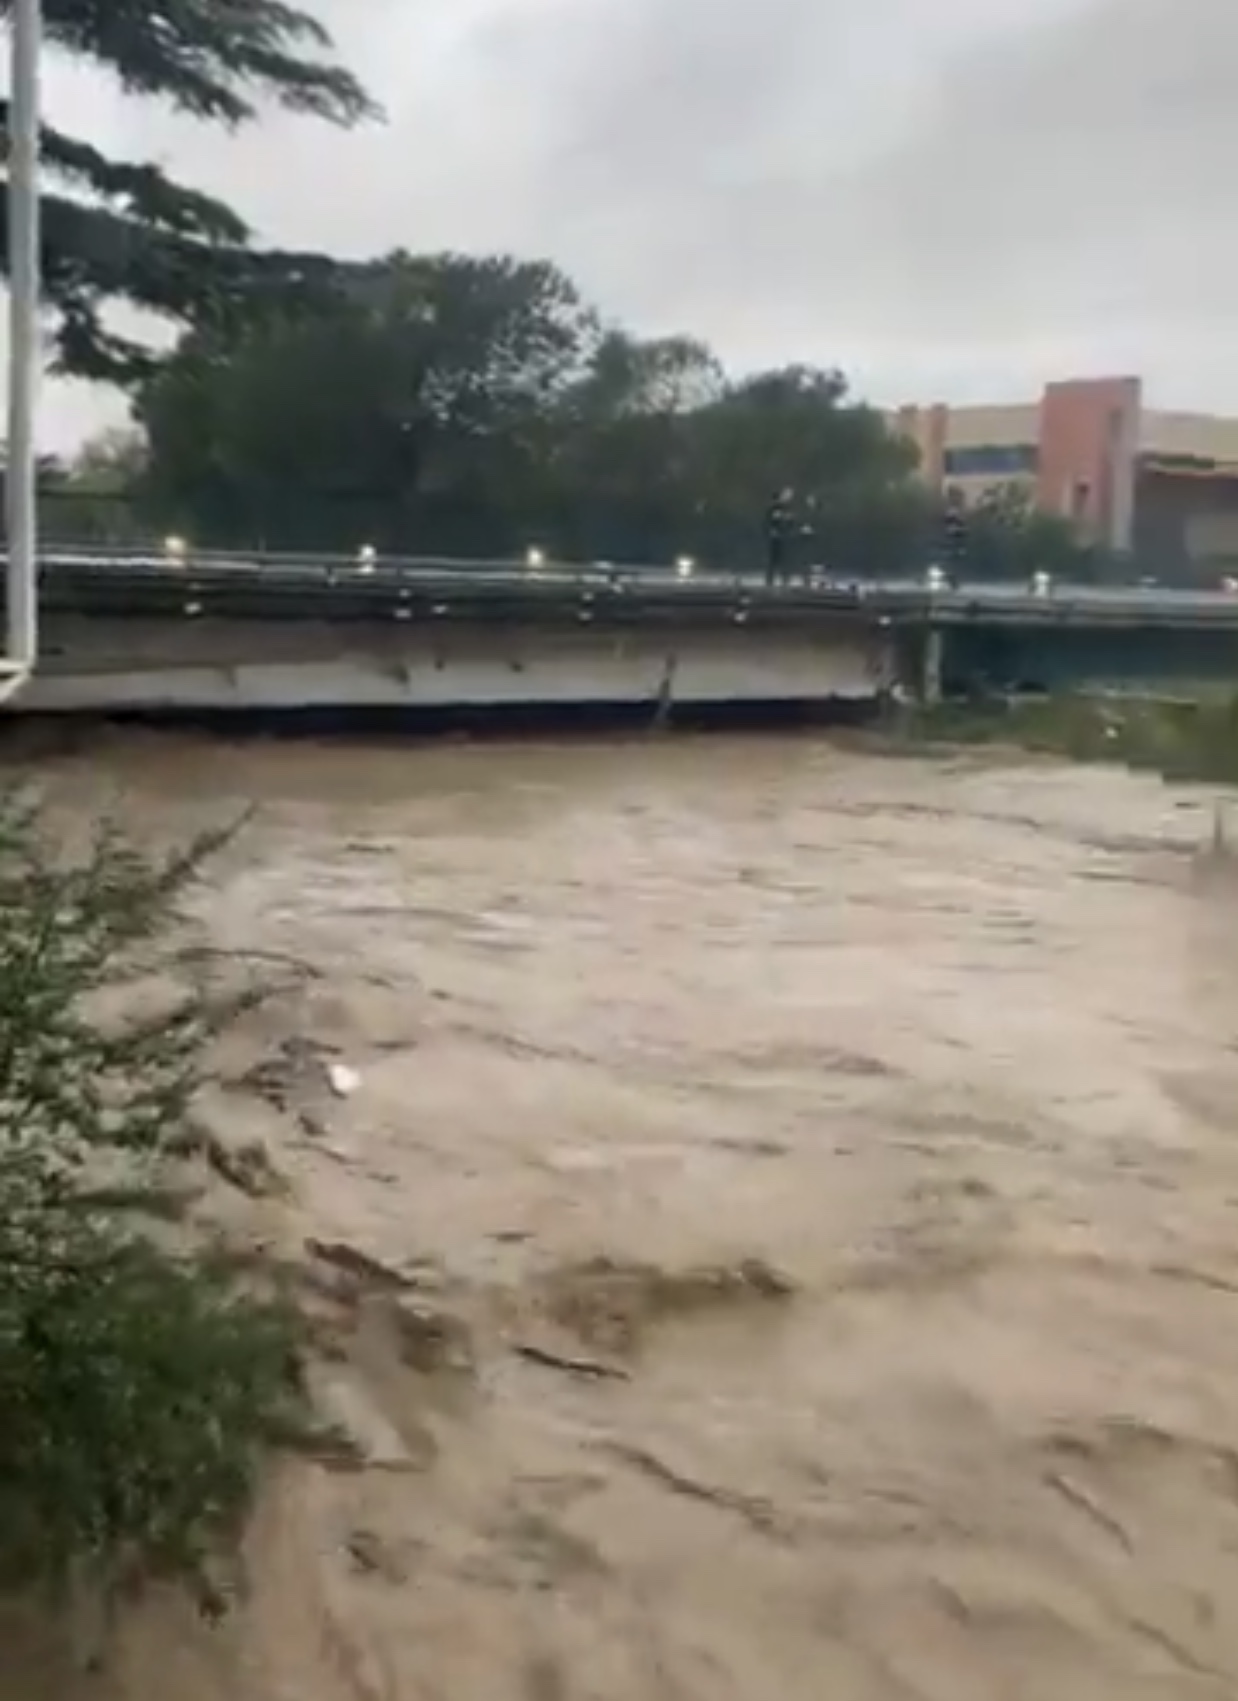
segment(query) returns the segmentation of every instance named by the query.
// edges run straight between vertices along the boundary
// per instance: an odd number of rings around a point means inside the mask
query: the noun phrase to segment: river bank
[[[905,704],[891,712],[883,732],[889,750],[906,753],[947,748],[1002,748],[1085,763],[1117,763],[1134,770],[1155,773],[1170,781],[1238,785],[1238,695],[1181,701],[1147,697],[1063,695],[1010,701],[947,702],[926,709]]]

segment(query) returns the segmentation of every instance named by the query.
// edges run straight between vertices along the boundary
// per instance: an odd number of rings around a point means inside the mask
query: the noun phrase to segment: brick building
[[[1069,518],[1084,538],[1135,557],[1141,569],[1160,577],[1199,579],[1238,568],[1238,418],[1145,409],[1140,379],[1132,377],[1064,380],[1048,384],[1038,402],[1001,406],[903,406],[887,415],[891,426],[917,446],[923,477],[972,501],[995,486],[1014,485],[1030,490],[1040,508]]]

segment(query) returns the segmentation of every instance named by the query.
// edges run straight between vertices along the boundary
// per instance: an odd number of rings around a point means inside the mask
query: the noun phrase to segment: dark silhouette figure
[[[956,489],[947,490],[942,519],[941,545],[944,558],[943,565],[949,580],[956,583],[966,563],[970,545],[969,524],[965,500]]]
[[[766,555],[766,585],[784,584],[789,580],[791,541],[795,529],[794,492],[788,488],[777,493],[767,507],[765,517]]]

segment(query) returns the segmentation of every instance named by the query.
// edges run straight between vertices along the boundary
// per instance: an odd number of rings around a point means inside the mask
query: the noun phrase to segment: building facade
[[[1145,409],[1142,382],[1134,377],[1062,380],[1048,385],[1037,402],[993,407],[904,406],[887,415],[891,426],[915,445],[923,478],[971,503],[998,486],[1026,489],[1041,509],[1069,519],[1084,540],[1135,558],[1141,569],[1158,577],[1202,580],[1238,569],[1238,418]]]

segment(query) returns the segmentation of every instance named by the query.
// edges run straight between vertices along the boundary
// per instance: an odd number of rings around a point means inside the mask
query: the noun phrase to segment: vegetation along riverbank
[[[900,706],[888,724],[887,749],[911,752],[945,746],[1005,746],[1081,762],[1119,763],[1133,769],[1156,772],[1171,781],[1238,784],[1238,694],[1234,695],[1183,701],[1146,697],[1067,695],[980,703],[949,702],[927,708]]]

